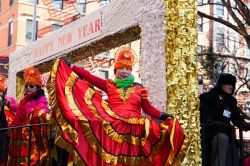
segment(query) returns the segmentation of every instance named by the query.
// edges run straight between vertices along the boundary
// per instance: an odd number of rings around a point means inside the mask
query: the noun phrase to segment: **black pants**
[[[57,132],[52,132],[51,135],[51,143],[50,141],[51,147],[56,149],[57,157],[56,159],[52,158],[52,166],[67,166],[68,162],[69,154],[66,150],[62,149],[59,147],[55,145],[54,144],[56,133]]]
[[[7,164],[8,157],[8,153],[9,139],[8,135],[6,131],[0,131],[0,164],[5,164],[3,165]]]
[[[67,166],[68,162],[69,154],[67,151],[56,146],[57,155],[57,159],[52,159],[52,165],[55,166]]]

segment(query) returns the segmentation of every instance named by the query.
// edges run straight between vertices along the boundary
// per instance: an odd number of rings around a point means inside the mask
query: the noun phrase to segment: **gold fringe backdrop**
[[[196,166],[201,165],[200,129],[199,109],[198,90],[198,77],[197,54],[197,37],[198,33],[197,28],[197,7],[196,0],[164,0],[166,8],[165,10],[166,32],[165,46],[166,52],[166,71],[167,81],[166,85],[167,93],[167,111],[177,115],[183,128],[185,133],[190,140],[191,144],[184,162],[183,165],[192,165]]]
[[[17,72],[16,79],[16,101],[18,104],[23,97],[24,95],[24,86],[25,88],[24,83],[25,81],[22,75],[23,75],[23,72],[19,72],[18,74]]]

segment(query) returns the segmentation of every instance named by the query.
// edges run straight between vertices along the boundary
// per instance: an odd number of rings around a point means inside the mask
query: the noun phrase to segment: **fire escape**
[[[109,52],[109,51],[102,53],[98,55],[92,56],[85,59],[81,60],[81,64],[82,63],[84,68],[89,71],[97,75],[98,75],[98,69],[104,68],[108,68],[111,67],[114,62],[114,59],[110,57]]]
[[[76,4],[77,6],[76,0],[42,0],[43,4],[48,8],[49,15],[49,19],[47,19],[53,21],[58,21],[63,23],[63,25],[66,25],[74,21],[79,18],[80,18],[80,16],[77,11],[76,8]],[[52,25],[47,25],[49,26],[42,27],[38,29],[38,37],[41,37],[45,34],[51,31],[52,31]]]

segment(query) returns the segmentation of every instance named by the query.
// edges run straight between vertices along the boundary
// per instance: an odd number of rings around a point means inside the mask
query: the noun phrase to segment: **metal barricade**
[[[243,135],[241,130],[239,130],[239,136],[240,136],[238,140],[236,138],[236,132],[235,128],[230,125],[227,125],[223,132],[217,128],[215,125],[210,124],[202,124],[201,127],[201,138],[202,160],[202,166],[243,166]],[[223,158],[224,152],[223,153],[223,148],[218,148],[224,145],[221,144],[226,144],[225,140],[224,138],[228,137],[228,147],[226,151],[225,165],[220,163],[224,163],[219,159]],[[224,132],[225,131],[231,131],[229,132],[225,132],[227,134],[224,134]],[[217,157],[217,160],[213,160],[213,159]],[[213,157],[212,156],[212,155],[218,155]],[[213,147],[212,143],[214,143]],[[211,163],[214,162],[214,164]]]
[[[51,165],[52,162],[51,157],[51,142],[52,144],[51,135],[51,125],[48,123],[43,123],[41,124],[34,124],[25,126],[21,126],[5,128],[0,128],[0,166],[6,166],[4,165],[12,166],[16,166],[22,163],[26,163],[28,166],[33,165]]]

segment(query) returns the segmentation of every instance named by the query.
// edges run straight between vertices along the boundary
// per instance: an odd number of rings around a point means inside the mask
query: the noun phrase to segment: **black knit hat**
[[[236,81],[236,77],[231,74],[227,73],[221,73],[217,82],[218,87],[219,86],[227,84],[233,85],[231,86],[235,87]]]

